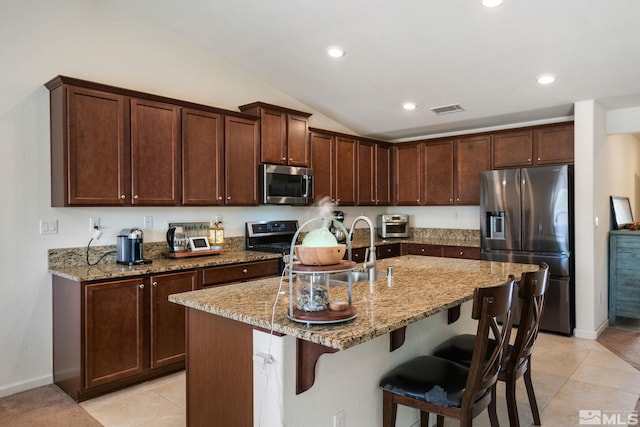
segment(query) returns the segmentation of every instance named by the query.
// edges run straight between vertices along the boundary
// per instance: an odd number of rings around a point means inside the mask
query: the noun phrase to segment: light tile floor
[[[600,410],[609,417],[619,415],[621,420],[626,420],[629,413],[633,412],[640,395],[640,372],[595,341],[540,333],[533,358],[532,375],[543,426],[579,426],[579,410]],[[185,372],[175,374],[81,403],[83,408],[106,427],[124,427],[135,426],[154,427],[185,426]],[[532,419],[523,382],[519,380],[517,394],[520,422],[522,426],[531,425]],[[498,395],[498,413],[501,426],[508,426],[503,384],[499,382]],[[474,426],[489,426],[489,421],[485,411],[474,420]],[[453,419],[444,424],[450,426],[456,425]]]

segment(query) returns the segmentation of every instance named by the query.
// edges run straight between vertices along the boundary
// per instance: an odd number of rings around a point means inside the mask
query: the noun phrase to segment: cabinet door
[[[395,243],[397,244],[385,245],[381,245],[376,247],[376,255],[377,259],[382,259],[400,256],[401,254],[401,243]]]
[[[422,160],[421,156],[422,152],[422,144],[415,144],[407,145],[403,144],[394,147],[394,169],[395,181],[394,204],[404,206],[420,205],[421,202]]]
[[[273,110],[268,110],[261,108],[258,110],[261,118],[260,129],[260,160],[262,163],[287,165],[287,116],[284,112]]]
[[[196,290],[196,271],[187,271],[175,273],[156,275],[150,277],[151,285],[150,302],[151,300],[150,323],[151,327],[150,334],[150,365],[151,369],[185,360],[185,306],[168,302],[168,296],[177,293]]]
[[[450,205],[454,203],[453,199],[454,187],[454,156],[453,141],[441,141],[443,142],[425,143],[423,148],[424,158],[424,186],[425,190],[424,201],[424,205]]]
[[[375,145],[370,142],[358,141],[357,169],[358,173],[357,178],[357,205],[376,205],[375,194]]]
[[[493,147],[493,167],[496,169],[511,167],[530,166],[533,164],[533,131],[528,130],[526,131],[521,131],[498,133],[494,134]]]
[[[128,196],[126,174],[127,140],[125,136],[125,97],[109,93],[73,87],[68,87],[66,99],[68,120],[64,123],[64,101],[54,102],[54,98],[62,93],[52,93],[52,206],[104,205],[124,205]],[[66,126],[67,142],[62,137],[62,126]],[[66,166],[64,160],[65,155],[67,159]]]
[[[143,292],[144,284],[141,278],[85,285],[84,290],[85,312],[84,322],[85,378],[85,387],[88,388],[115,381],[142,373],[144,368],[143,335],[144,318],[143,313]]]
[[[356,154],[356,140],[338,136],[335,139],[336,150],[335,162],[336,168],[336,204],[344,206],[352,206],[356,204]]]
[[[179,122],[179,107],[174,105],[138,99],[131,99],[131,167],[132,205],[177,205],[180,201],[180,177]]]
[[[333,136],[316,132],[311,132],[310,136],[311,154],[311,166],[314,171],[314,201],[317,202],[325,197],[329,197],[331,202],[335,202],[335,165],[333,161],[335,148]]]
[[[287,162],[289,165],[307,167],[310,163],[310,154],[308,128],[308,118],[291,114],[287,114],[287,151],[288,155]]]
[[[222,266],[205,268],[202,271],[202,282],[204,287],[209,287],[256,279],[261,277],[278,276],[280,273],[280,259],[272,259],[270,260],[258,261],[245,263]]]
[[[374,176],[375,178],[375,191],[376,205],[386,206],[391,204],[391,149],[392,148],[378,144],[375,147],[375,160],[376,164]]]
[[[574,162],[574,125],[570,125],[549,127],[535,130],[534,136],[536,151],[535,156],[536,164],[540,165],[553,164],[565,164]]]
[[[225,116],[225,178],[225,204],[237,206],[258,205],[258,190],[258,175],[259,129],[257,121],[237,117]]]
[[[224,204],[223,196],[224,192],[223,145],[223,133],[224,119],[221,115],[197,110],[182,109],[182,201],[183,205],[217,205]]]
[[[460,139],[456,141],[455,181],[455,204],[460,205],[479,205],[480,179],[480,172],[488,170],[491,170],[491,136],[487,135]]]

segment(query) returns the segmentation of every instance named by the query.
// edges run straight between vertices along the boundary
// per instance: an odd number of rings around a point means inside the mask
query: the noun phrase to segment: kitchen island
[[[289,277],[265,279],[242,285],[235,285],[170,295],[169,300],[187,307],[187,426],[211,425],[213,419],[217,425],[250,426],[330,426],[334,417],[349,419],[348,425],[381,425],[381,398],[377,384],[380,376],[390,368],[415,355],[429,353],[436,345],[452,335],[463,332],[475,332],[475,324],[470,318],[470,301],[475,287],[492,286],[505,281],[508,275],[538,269],[534,265],[416,256],[403,256],[379,261],[378,270],[394,267],[393,277],[379,276],[375,282],[355,282],[351,299],[358,312],[356,318],[349,322],[325,325],[308,325],[288,320]],[[409,425],[417,419],[417,412],[399,411],[397,425]],[[463,305],[460,321],[449,324],[446,310]],[[331,289],[338,295],[331,298],[345,299],[347,289]]]

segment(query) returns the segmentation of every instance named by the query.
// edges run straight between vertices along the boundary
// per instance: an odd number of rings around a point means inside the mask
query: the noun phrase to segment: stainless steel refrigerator
[[[540,329],[571,336],[575,323],[574,261],[573,254],[573,171],[571,165],[528,168],[500,170],[482,172],[480,183],[480,220],[482,259],[487,260],[538,264],[544,260],[550,267],[550,281]]]

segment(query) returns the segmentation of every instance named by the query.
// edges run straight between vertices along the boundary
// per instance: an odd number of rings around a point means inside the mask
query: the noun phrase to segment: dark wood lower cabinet
[[[168,302],[168,294],[194,290],[197,283],[197,275],[195,270],[99,282],[79,282],[53,275],[53,368],[54,382],[64,391],[77,401],[85,400],[156,377],[183,369],[185,365],[185,307]]]
[[[426,244],[408,243],[406,251],[409,255],[433,256],[442,257],[467,259],[480,260],[481,258],[480,247],[456,246],[436,245]]]

